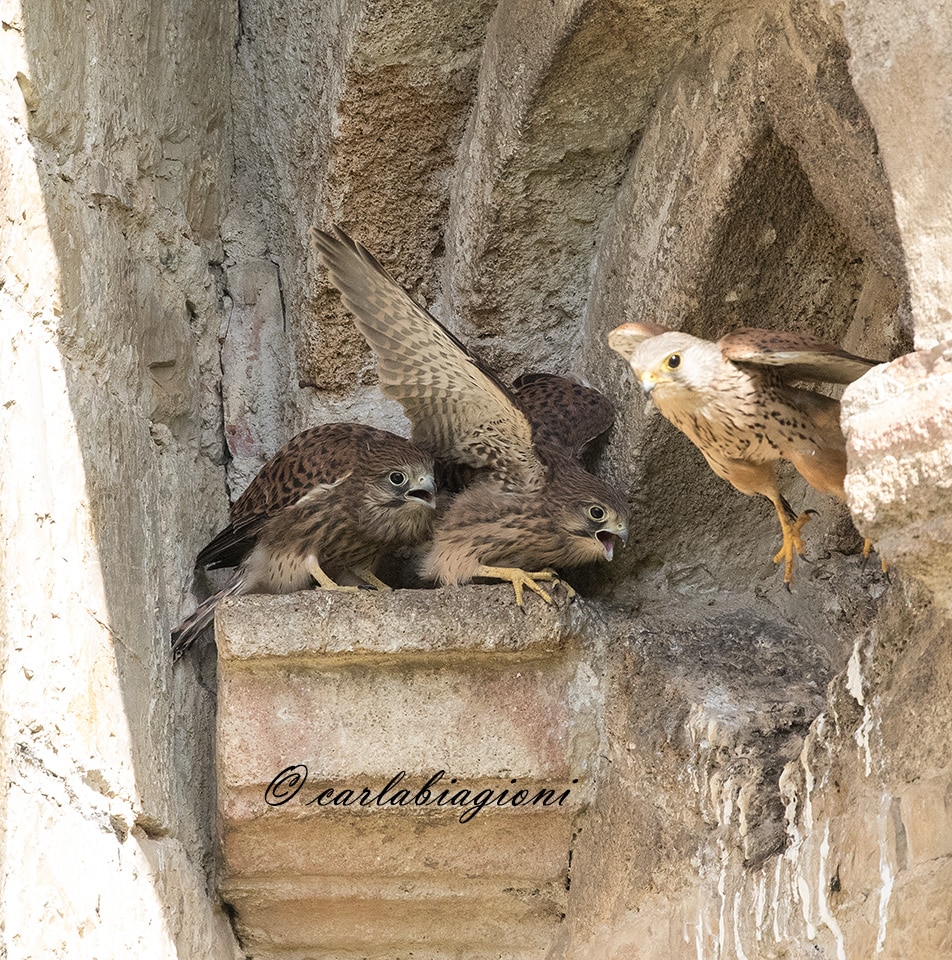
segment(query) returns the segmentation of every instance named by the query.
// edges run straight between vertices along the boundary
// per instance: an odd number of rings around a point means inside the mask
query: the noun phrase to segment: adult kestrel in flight
[[[316,584],[324,589],[354,591],[358,586],[338,584],[338,580],[355,578],[378,589],[391,589],[376,576],[376,566],[386,555],[430,540],[436,491],[432,457],[414,443],[389,432],[357,423],[335,423],[310,428],[297,435],[266,464],[231,508],[229,524],[199,553],[196,564],[210,568],[237,567],[225,587],[203,602],[172,634],[173,655],[176,660],[212,620],[216,606],[222,598],[250,593],[291,593]]]
[[[619,493],[582,468],[576,456],[586,442],[608,427],[604,420],[604,400],[594,401],[595,390],[554,375],[529,375],[509,389],[385,271],[369,251],[337,228],[332,233],[311,229],[312,240],[320,260],[376,356],[381,390],[401,403],[412,425],[412,439],[442,461],[475,471],[475,479],[454,498],[436,524],[433,543],[423,562],[421,573],[444,584],[457,584],[477,577],[510,581],[520,607],[527,587],[551,603],[551,596],[538,581],[560,582],[555,571],[612,558],[616,540],[627,540],[628,506]],[[582,410],[602,408],[601,420],[576,421],[571,408],[572,397],[581,398]]]
[[[608,334],[608,344],[628,362],[643,389],[661,413],[698,447],[714,472],[745,494],[761,494],[773,503],[782,528],[783,544],[773,561],[784,564],[784,584],[791,585],[795,555],[805,556],[801,531],[810,513],[796,514],[779,490],[775,467],[780,460],[789,460],[812,487],[843,500],[846,469],[845,439],[840,427],[840,401],[791,384],[791,380],[849,384],[877,364],[807,335],[755,329],[738,329],[714,343],[652,323],[638,322],[617,326]]]

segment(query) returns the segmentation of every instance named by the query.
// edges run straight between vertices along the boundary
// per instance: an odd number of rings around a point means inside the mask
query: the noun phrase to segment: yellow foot
[[[367,584],[372,586],[379,591],[392,591],[391,587],[380,579],[369,569],[359,569],[355,571],[360,578]]]
[[[793,581],[793,564],[796,556],[805,557],[805,547],[801,535],[802,528],[811,519],[811,511],[804,512],[792,522],[786,519],[778,509],[783,536],[783,546],[773,559],[775,563],[784,562],[784,583],[788,588]]]
[[[343,586],[338,584],[333,580],[324,572],[315,556],[311,555],[306,559],[306,567],[308,571],[315,580],[320,588],[327,590],[342,592],[357,592],[360,588],[353,586]]]
[[[864,564],[868,559],[870,554],[874,548],[873,542],[869,538],[865,538],[862,554]],[[889,566],[887,559],[881,557],[881,569],[884,574],[888,574]]]
[[[562,584],[565,589],[569,600],[576,595],[576,591],[568,584],[561,580],[553,570],[545,570],[533,572],[528,572],[518,568],[508,567],[480,566],[476,572],[475,576],[484,577],[508,581],[512,584],[517,605],[523,608],[523,588],[528,588],[542,597],[545,602],[551,604],[553,601],[551,595],[537,581],[541,580],[551,582],[555,586]]]

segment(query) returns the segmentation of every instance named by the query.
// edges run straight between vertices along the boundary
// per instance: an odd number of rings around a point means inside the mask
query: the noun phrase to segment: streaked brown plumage
[[[290,593],[316,584],[326,589],[354,590],[358,587],[338,585],[338,580],[355,578],[380,589],[390,589],[376,577],[376,567],[386,554],[427,541],[431,534],[436,491],[432,458],[414,443],[386,431],[355,423],[337,423],[313,427],[298,434],[267,463],[231,508],[230,522],[198,555],[197,564],[211,568],[238,567],[224,588],[203,602],[172,634],[173,654],[178,658],[212,619],[218,602],[225,597],[251,593]]]
[[[512,384],[512,391],[518,404],[531,422],[533,442],[538,445],[554,445],[562,448],[575,458],[580,458],[589,444],[608,430],[614,420],[614,406],[602,393],[575,380],[549,373],[530,373],[520,377]]]
[[[433,545],[423,562],[424,575],[451,585],[479,576],[511,581],[520,605],[524,586],[552,601],[537,580],[558,580],[554,571],[612,557],[615,539],[627,539],[628,507],[620,494],[583,469],[575,457],[588,440],[611,424],[611,406],[592,389],[552,375],[531,375],[509,389],[426,310],[416,304],[365,248],[337,228],[331,233],[312,229],[312,239],[319,258],[376,355],[382,391],[402,405],[411,422],[413,439],[440,460],[477,472],[476,480],[454,499],[436,525]],[[576,398],[590,414],[587,423],[574,421],[571,399]]]
[[[735,330],[714,343],[651,323],[627,323],[609,333],[609,345],[624,357],[656,407],[701,450],[712,470],[745,494],[762,494],[774,504],[783,531],[783,546],[773,560],[784,563],[784,583],[792,583],[794,557],[805,553],[800,531],[810,514],[797,515],[780,493],[776,475],[776,462],[788,459],[813,487],[843,500],[846,468],[845,440],[839,424],[840,401],[791,384],[791,380],[850,383],[876,364],[807,335],[752,329]]]

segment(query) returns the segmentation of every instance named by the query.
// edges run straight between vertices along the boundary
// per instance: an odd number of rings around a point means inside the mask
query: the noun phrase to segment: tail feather
[[[226,597],[241,595],[245,590],[246,578],[237,573],[223,588],[203,601],[180,625],[171,632],[171,646],[173,662],[178,660],[213,620],[215,611],[219,602]]]

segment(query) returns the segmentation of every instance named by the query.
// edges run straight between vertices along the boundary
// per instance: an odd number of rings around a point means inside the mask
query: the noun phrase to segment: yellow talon
[[[388,592],[393,591],[391,587],[380,579],[369,569],[358,569],[356,572],[365,583],[373,587],[378,591]]]
[[[809,512],[802,514],[792,522],[787,518],[782,510],[778,508],[777,512],[779,517],[783,536],[783,545],[773,559],[775,563],[784,562],[784,583],[789,586],[793,581],[793,568],[795,556],[805,557],[805,547],[801,534],[803,526],[809,521],[811,516]]]
[[[551,582],[555,586],[562,584],[566,591],[567,595],[570,599],[576,595],[576,591],[569,585],[563,582],[553,570],[545,570],[533,572],[528,572],[519,568],[509,567],[480,566],[476,572],[475,576],[484,577],[508,581],[512,584],[517,605],[523,608],[523,591],[526,587],[541,596],[546,603],[553,603],[552,597],[537,581],[542,580]]]
[[[865,538],[862,554],[864,562],[867,560],[874,547],[873,543],[869,538]],[[886,559],[881,557],[881,569],[884,574],[887,574],[889,570],[889,565]]]
[[[311,555],[306,559],[306,568],[310,574],[317,582],[320,588],[327,590],[342,592],[357,592],[359,588],[355,586],[343,586],[338,584],[333,580],[324,572],[315,556]]]

